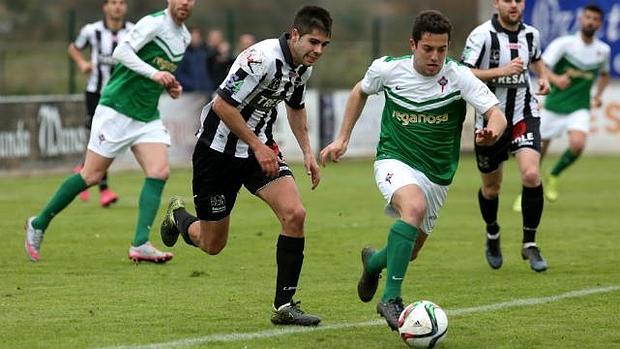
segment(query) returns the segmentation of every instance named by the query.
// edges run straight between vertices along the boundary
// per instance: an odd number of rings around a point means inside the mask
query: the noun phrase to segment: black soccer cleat
[[[494,269],[498,269],[501,268],[503,261],[500,245],[500,238],[498,235],[497,239],[490,239],[487,235],[486,244],[486,248],[485,253],[486,259],[490,267]]]
[[[174,215],[174,210],[185,208],[183,200],[177,197],[172,197],[168,206],[167,210],[160,227],[160,234],[163,242],[166,246],[170,247],[174,246],[179,236],[180,232],[175,224]]]
[[[401,297],[394,298],[396,299],[391,299],[386,302],[379,301],[376,308],[378,314],[385,318],[388,325],[392,331],[398,331],[399,327],[399,319],[400,315],[404,309],[404,307]]]
[[[292,301],[283,305],[276,309],[274,306],[273,314],[271,318],[271,322],[276,325],[288,325],[311,326],[317,326],[321,320],[318,316],[307,314],[302,310],[301,310],[299,306],[301,302],[296,302]]]
[[[531,246],[522,249],[521,254],[523,259],[526,260],[526,258],[529,262],[531,269],[537,272],[541,272],[545,271],[548,267],[546,260],[541,256],[539,247],[535,246]]]
[[[361,250],[362,268],[362,274],[359,281],[357,285],[358,296],[362,302],[367,302],[371,301],[375,294],[378,286],[378,282],[381,275],[381,273],[369,273],[366,267],[369,259],[376,251],[371,247],[365,247]]]

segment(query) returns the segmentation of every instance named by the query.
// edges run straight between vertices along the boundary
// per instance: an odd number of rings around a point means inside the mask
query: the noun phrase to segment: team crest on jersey
[[[281,79],[280,77],[276,77],[272,80],[271,80],[267,87],[267,89],[271,90],[276,91],[279,89],[281,83]]]
[[[437,82],[441,87],[441,91],[443,94],[446,85],[448,84],[448,79],[444,76],[442,76]]]
[[[250,48],[242,53],[241,64],[247,67],[249,71],[253,74],[262,74],[264,58],[260,51],[253,48]]]
[[[255,56],[254,56],[251,55],[247,57],[247,65],[251,71],[254,74],[253,65],[258,65],[262,64],[262,60],[257,59]]]
[[[493,49],[491,50],[490,51],[490,65],[499,65],[500,57],[500,50],[498,49]]]

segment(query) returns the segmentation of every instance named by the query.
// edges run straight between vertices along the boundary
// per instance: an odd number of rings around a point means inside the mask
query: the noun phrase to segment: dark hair
[[[315,29],[320,31],[330,37],[331,35],[332,19],[329,12],[323,8],[315,6],[305,6],[296,13],[293,23],[293,27],[299,32],[300,36],[311,33]]]
[[[439,34],[448,34],[449,41],[451,37],[452,26],[448,18],[439,11],[435,10],[426,10],[419,13],[414,20],[412,32],[412,37],[415,43],[419,41],[424,33]]]
[[[604,14],[602,9],[597,5],[593,3],[586,5],[583,9],[583,11],[591,11],[596,13],[600,15],[601,19],[604,18]]]

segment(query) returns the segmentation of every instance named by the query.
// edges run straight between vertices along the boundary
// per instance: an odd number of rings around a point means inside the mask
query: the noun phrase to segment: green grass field
[[[110,210],[97,207],[95,190],[90,203],[75,202],[55,219],[46,234],[40,263],[29,263],[23,250],[23,220],[38,211],[61,182],[62,175],[0,178],[0,233],[0,348],[405,348],[405,344],[374,313],[375,302],[360,303],[355,288],[360,272],[359,250],[366,244],[383,245],[391,219],[382,215],[383,202],[373,180],[371,161],[349,161],[323,169],[321,186],[311,193],[308,180],[297,166],[298,181],[308,213],[305,261],[297,297],[305,310],[323,316],[323,324],[314,331],[297,328],[274,329],[269,320],[275,277],[275,241],[280,228],[270,210],[260,201],[243,192],[234,211],[229,244],[219,256],[209,256],[181,243],[174,247],[175,259],[166,265],[132,264],[127,260],[127,250],[132,237],[142,175],[136,172],[112,173],[111,184],[121,197],[120,202]],[[583,157],[562,179],[560,201],[546,205],[537,241],[551,268],[545,273],[535,274],[520,257],[521,217],[509,209],[519,188],[514,160],[508,163],[500,208],[504,264],[501,270],[490,270],[484,258],[484,234],[476,197],[479,179],[472,156],[464,156],[437,226],[417,261],[409,268],[403,291],[405,300],[430,299],[448,310],[449,334],[439,348],[620,348],[620,222],[619,183],[620,163],[616,157]],[[157,229],[169,195],[178,194],[191,198],[191,171],[175,170],[168,184],[151,241],[162,248]]]

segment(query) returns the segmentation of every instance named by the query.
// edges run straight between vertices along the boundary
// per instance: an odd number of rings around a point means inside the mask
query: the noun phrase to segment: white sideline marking
[[[376,326],[385,324],[384,319],[379,319],[364,322],[332,324],[323,325],[316,327],[287,327],[254,332],[221,334],[216,334],[200,337],[183,339],[174,341],[141,345],[124,345],[104,347],[98,349],[158,349],[177,348],[209,343],[222,342],[228,342],[259,339],[301,333],[330,330]],[[594,288],[572,291],[553,296],[534,298],[517,299],[509,301],[473,307],[452,309],[446,309],[446,313],[450,316],[460,316],[468,314],[477,313],[491,312],[507,308],[542,304],[570,298],[582,297],[595,294],[614,292],[620,290],[620,286],[610,286],[604,287]]]

